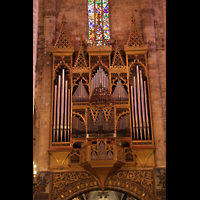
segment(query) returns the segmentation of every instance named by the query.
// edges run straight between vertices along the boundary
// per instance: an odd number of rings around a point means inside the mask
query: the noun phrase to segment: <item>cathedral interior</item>
[[[40,200],[166,200],[166,81],[166,0],[160,0],[61,0],[33,0],[33,199]]]

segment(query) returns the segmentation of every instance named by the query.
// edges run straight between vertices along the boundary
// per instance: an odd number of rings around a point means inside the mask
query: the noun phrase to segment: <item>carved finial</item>
[[[64,15],[63,13],[62,22],[62,23],[66,23],[65,13]]]
[[[127,44],[127,46],[132,47],[139,47],[139,46],[141,47],[145,45],[143,39],[139,33],[137,27],[134,14],[132,12],[131,21],[131,28]]]
[[[135,17],[133,11],[131,17],[131,22],[135,24]]]
[[[86,59],[84,55],[83,44],[83,38],[81,37],[79,44],[79,50],[78,55],[75,62],[74,67],[81,69],[86,68],[88,68],[88,65]]]
[[[81,48],[83,45],[83,38],[81,36],[80,43]]]
[[[116,66],[125,66],[125,64],[121,55],[118,43],[118,38],[117,37],[115,38],[116,42],[116,47],[113,59],[112,65],[113,67]]]
[[[72,48],[73,48],[73,47],[70,40],[67,29],[66,24],[66,19],[64,14],[63,13],[62,22],[62,23],[59,35],[54,46],[54,48],[64,49],[69,48],[67,49]]]

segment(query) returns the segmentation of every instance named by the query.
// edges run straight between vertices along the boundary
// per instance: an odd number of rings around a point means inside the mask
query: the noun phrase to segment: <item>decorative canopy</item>
[[[60,28],[59,36],[56,41],[55,45],[52,48],[52,52],[58,51],[61,52],[70,51],[74,51],[74,48],[71,43],[69,35],[67,30],[66,23],[66,19],[64,14],[63,13],[62,21],[61,30]]]
[[[98,105],[99,104],[114,104],[114,101],[112,97],[107,88],[101,86],[103,85],[101,83],[99,87],[94,88],[90,101],[90,103]]]

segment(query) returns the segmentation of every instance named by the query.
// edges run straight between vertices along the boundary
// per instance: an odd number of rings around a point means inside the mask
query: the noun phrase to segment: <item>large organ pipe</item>
[[[146,126],[145,117],[144,102],[144,98],[143,83],[142,72],[140,69],[140,78],[141,92],[141,99],[142,109],[143,123],[144,137],[146,141]]]
[[[135,123],[134,120],[135,122],[134,117],[134,113],[133,100],[133,95],[134,97],[133,92],[133,86],[131,86],[131,106],[132,120],[133,134],[133,139],[135,140],[136,139],[135,134]]]
[[[138,105],[139,119],[140,134],[140,136],[142,141],[142,127],[141,112],[140,97],[140,87],[139,76],[139,72],[138,65],[136,66],[137,74],[137,92],[138,96],[137,94],[138,100]]]
[[[136,128],[137,140],[139,139],[138,134],[138,120],[137,116],[138,116],[137,112],[137,108],[136,95],[136,84],[135,75],[133,78],[134,92],[134,101],[135,115]]]
[[[146,117],[147,125],[147,129],[148,141],[150,139],[149,126],[148,113],[147,100],[147,94],[146,85],[146,81],[144,81],[144,90],[145,94],[144,92],[145,100],[145,105]]]
[[[69,143],[70,129],[70,89],[68,89],[68,141]]]
[[[58,80],[58,93],[57,108],[57,143],[58,141],[59,135],[59,131],[60,117],[60,91],[61,79],[61,75],[59,75]]]
[[[68,83],[66,79],[65,84],[65,113],[64,111],[65,115],[64,120],[65,118],[64,123],[64,141],[66,142],[67,127],[67,101],[68,91],[67,93],[68,89],[67,90],[68,86]]]
[[[53,119],[54,117],[53,124],[53,142],[55,142],[55,138],[56,124],[56,105],[57,91],[57,85],[55,85],[54,96],[54,114]]]
[[[62,72],[62,85],[61,89],[62,87],[61,94],[61,115],[60,130],[61,128],[60,133],[60,139],[62,143],[63,131],[63,118],[64,112],[63,114],[64,110],[64,88],[65,74],[65,69],[63,69]]]

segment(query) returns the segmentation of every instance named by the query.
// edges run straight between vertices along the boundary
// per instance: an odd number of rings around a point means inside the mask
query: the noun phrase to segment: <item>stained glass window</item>
[[[109,9],[108,0],[88,0],[88,13],[89,39],[89,43],[92,44],[94,40],[95,42],[96,40],[96,45],[98,46],[102,45],[103,38],[104,39],[109,43],[110,38],[109,19]],[[103,36],[102,34],[103,32]]]

